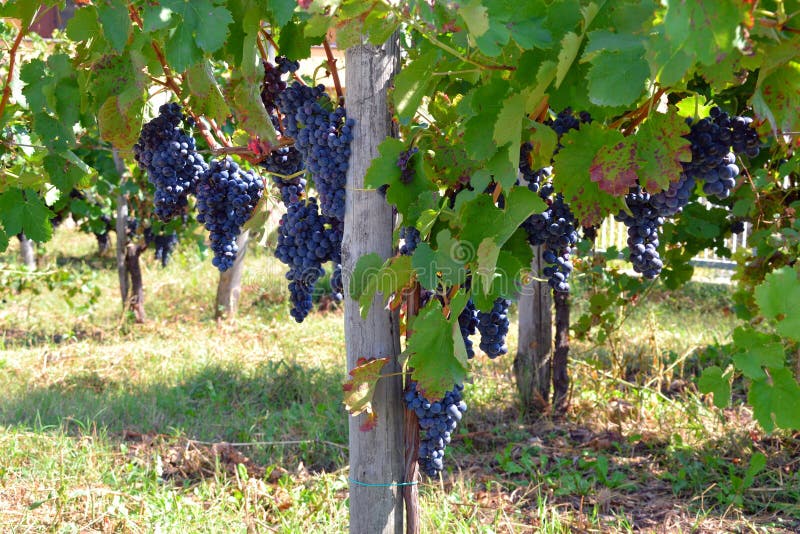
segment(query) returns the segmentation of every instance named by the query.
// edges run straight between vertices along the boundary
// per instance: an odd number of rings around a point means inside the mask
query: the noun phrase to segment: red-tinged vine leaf
[[[681,116],[675,113],[663,114],[654,112],[632,137],[636,147],[636,156],[639,172],[639,183],[652,193],[668,189],[670,182],[679,180],[682,170],[681,162],[687,162],[691,160],[691,154],[690,143],[682,136],[689,133],[689,127]]]
[[[343,385],[344,397],[343,403],[352,417],[365,413],[367,417],[359,428],[363,431],[373,430],[377,423],[377,417],[372,408],[372,402],[378,381],[382,376],[382,369],[389,361],[389,357],[383,358],[370,359],[360,358],[357,362],[357,366],[349,371],[351,378]]]
[[[561,140],[563,147],[554,159],[555,189],[563,195],[577,219],[584,225],[598,225],[610,214],[615,214],[625,209],[624,198],[614,196],[601,190],[598,184],[591,180],[590,171],[595,155],[602,147],[619,143],[624,137],[620,132],[606,129],[599,125],[593,123],[582,125],[580,129],[571,131],[564,135]]]
[[[124,148],[131,147],[137,140],[141,129],[142,119],[143,101],[134,102],[128,105],[122,105],[118,96],[112,96],[107,99],[100,108],[97,115],[98,126],[101,138],[117,147]]]
[[[776,329],[779,334],[795,341],[800,341],[800,315],[797,311],[800,300],[800,283],[797,272],[788,265],[778,270],[773,272],[766,276],[764,282],[755,288],[755,300],[764,316],[777,321]]]
[[[789,369],[783,368],[769,369],[769,379],[759,380],[754,380],[751,384],[748,396],[748,401],[753,407],[754,416],[763,428],[768,432],[776,427],[795,430],[800,429],[800,387]]]
[[[591,181],[597,183],[601,190],[616,196],[624,196],[638,181],[638,168],[636,154],[636,147],[631,138],[626,138],[613,145],[607,145],[600,148],[596,154],[589,169]]]
[[[800,62],[790,61],[770,72],[761,72],[757,83],[757,87],[752,100],[754,112],[758,118],[769,122],[774,133],[800,130],[800,115],[797,111],[800,107]]]
[[[405,355],[409,358],[408,365],[413,368],[412,377],[418,384],[418,388],[431,400],[439,399],[457,383],[462,383],[466,377],[468,364],[465,351],[457,350],[452,329],[457,328],[457,316],[451,316],[450,322],[445,318],[441,305],[436,298],[431,300],[412,323],[413,334],[409,337]]]

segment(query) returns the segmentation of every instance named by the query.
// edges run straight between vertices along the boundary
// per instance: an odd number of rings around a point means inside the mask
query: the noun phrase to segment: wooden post
[[[241,292],[241,282],[244,269],[244,257],[245,257],[249,240],[249,230],[246,230],[238,236],[236,241],[238,249],[238,253],[233,265],[227,270],[220,273],[216,297],[215,317],[218,319],[234,316],[237,312],[239,300]]]
[[[518,349],[514,362],[514,372],[519,396],[523,412],[529,415],[542,414],[549,402],[553,343],[552,329],[553,325],[551,287],[545,282],[532,280],[524,289],[519,301]],[[540,273],[544,263],[542,258],[543,246],[533,247],[534,255],[531,267],[533,273]]]
[[[116,169],[120,176],[119,181],[119,191],[117,195],[116,224],[116,252],[118,276],[119,281],[121,298],[123,309],[127,307],[127,300],[129,289],[126,262],[127,236],[127,219],[128,211],[127,198],[123,191],[122,187],[124,183],[127,169],[121,156],[120,157],[117,149],[113,149],[112,154]]]
[[[399,52],[396,36],[380,47],[364,44],[348,48],[346,52],[346,97],[348,117],[355,120],[353,141],[347,179],[346,211],[342,249],[342,265],[345,290],[345,333],[348,371],[363,357],[388,357],[392,360],[384,369],[384,374],[392,374],[378,381],[373,402],[373,410],[377,417],[377,427],[364,433],[359,429],[365,416],[351,417],[349,423],[350,490],[350,532],[354,534],[402,533],[403,528],[403,504],[401,487],[396,485],[404,481],[404,453],[401,367],[396,358],[400,351],[398,315],[383,306],[380,295],[376,295],[366,319],[361,318],[358,303],[348,296],[356,261],[364,254],[376,253],[385,259],[392,255],[393,210],[378,192],[365,190],[364,176],[372,160],[378,156],[378,144],[394,132],[386,94],[398,66]]]
[[[556,339],[553,360],[553,414],[557,417],[564,417],[568,405],[569,378],[567,368],[569,348],[569,317],[570,313],[569,294],[564,292],[554,292],[556,332]]]
[[[18,237],[20,245],[20,253],[23,264],[27,267],[32,270],[36,268],[35,248],[32,241],[26,237],[24,233],[20,233]]]

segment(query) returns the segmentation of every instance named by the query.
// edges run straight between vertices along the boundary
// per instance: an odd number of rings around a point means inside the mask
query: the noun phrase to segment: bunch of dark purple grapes
[[[255,174],[242,168],[229,157],[220,160],[212,161],[208,169],[199,180],[196,191],[198,215],[197,220],[202,223],[210,233],[211,247],[214,253],[212,264],[222,272],[233,266],[238,253],[237,239],[241,232],[241,227],[251,216],[263,193],[263,181]]]
[[[419,466],[424,473],[431,477],[437,476],[444,468],[444,452],[447,445],[451,442],[452,436],[468,407],[462,397],[463,385],[457,384],[439,401],[430,401],[417,387],[417,383],[412,383],[410,389],[404,394],[404,400],[408,409],[416,413],[420,430],[420,446],[418,458]]]
[[[160,105],[159,115],[144,125],[138,141],[133,147],[134,156],[141,169],[147,171],[149,180],[155,187],[154,203],[156,216],[160,219],[166,221],[184,213],[188,204],[187,196],[194,192],[198,177],[205,172],[207,166],[203,158],[196,150],[194,138],[180,126],[182,122],[188,126],[194,124],[181,112],[181,106],[176,103]]]

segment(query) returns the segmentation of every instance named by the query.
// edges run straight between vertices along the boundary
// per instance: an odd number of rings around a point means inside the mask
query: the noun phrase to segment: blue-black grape
[[[401,169],[401,174],[400,181],[404,184],[410,184],[413,180],[415,173],[413,166],[409,165],[411,159],[418,151],[418,147],[413,147],[400,153],[397,162],[398,167]]]
[[[303,169],[303,162],[299,151],[294,146],[280,148],[273,151],[259,164],[272,174],[273,183],[278,187],[282,201],[285,206],[296,202],[303,197],[307,183],[305,177],[300,173]]]
[[[529,243],[534,246],[545,245],[545,252],[542,257],[548,265],[543,269],[543,274],[548,277],[548,283],[553,290],[561,292],[569,292],[568,280],[573,268],[570,258],[572,247],[577,243],[578,237],[574,216],[560,194],[555,195],[551,200],[544,195],[552,194],[552,186],[548,184],[540,188],[540,193],[549,203],[549,207],[542,213],[532,215],[523,223],[523,227],[527,234]]]
[[[477,311],[477,328],[481,337],[479,347],[486,353],[489,358],[493,359],[508,352],[505,339],[509,329],[508,311],[511,301],[507,299],[499,298],[494,301],[492,310],[488,312]]]
[[[760,150],[760,141],[757,133],[753,127],[751,117],[732,116],[715,107],[710,110],[710,116],[696,121],[690,118],[686,120],[690,127],[690,133],[685,137],[691,142],[692,162],[683,163],[684,173],[701,183],[705,194],[722,199],[729,198],[740,171],[735,154],[756,158]]]
[[[337,302],[342,301],[344,289],[343,290],[342,267],[338,262],[335,266],[330,278],[331,290],[331,295],[333,299]]]
[[[447,391],[441,401],[429,401],[418,388],[416,383],[412,381],[411,388],[404,394],[404,400],[408,409],[416,413],[420,430],[420,445],[418,461],[421,470],[430,477],[437,476],[444,468],[444,452],[447,445],[451,442],[452,436],[468,407],[462,397],[463,385],[457,383],[452,390]]]
[[[282,78],[283,75],[298,70],[299,66],[299,62],[295,61],[291,61],[284,57],[277,57],[275,66],[265,61],[263,62],[264,70],[265,71],[261,89],[261,98],[265,108],[270,115],[275,116],[277,110],[276,99],[286,88],[287,84]]]
[[[470,359],[474,357],[473,341],[469,338],[476,333],[479,321],[478,319],[477,310],[472,299],[469,299],[466,305],[460,314],[458,318],[460,330],[466,349],[468,358]]]
[[[637,187],[624,198],[631,213],[621,212],[615,217],[626,225],[628,233],[629,258],[635,271],[642,274],[645,278],[653,279],[662,271],[663,264],[658,251],[659,242],[658,232],[665,220],[651,204],[651,198],[648,193]]]
[[[320,213],[316,198],[310,196],[307,201],[289,205],[287,211],[281,218],[278,231],[278,243],[274,255],[290,268],[285,277],[290,281],[289,287],[292,306],[290,313],[297,322],[302,322],[312,308],[312,296],[316,282],[324,273],[323,264],[329,261],[340,263],[341,234],[338,228],[331,224],[331,220]]]
[[[650,200],[651,207],[662,217],[672,217],[681,212],[684,206],[688,203],[695,186],[695,179],[691,176],[685,173],[681,173],[679,180],[671,182],[668,189],[651,195]]]
[[[548,207],[544,212],[532,215],[521,225],[527,234],[529,243],[534,246],[544,245],[545,251],[543,258],[548,265],[543,269],[543,274],[548,277],[548,284],[554,291],[569,292],[569,278],[573,269],[570,259],[572,248],[579,240],[574,215],[560,193],[555,195],[552,183],[552,166],[533,170],[530,165],[530,153],[533,146],[527,143],[522,145],[520,157],[520,172],[527,183],[528,189],[539,193],[540,197],[548,203]],[[588,112],[580,112],[577,117],[570,108],[564,108],[556,117],[545,122],[557,133],[558,143],[554,155],[562,148],[561,139],[564,134],[573,129],[579,129],[582,124],[591,122],[591,117]]]
[[[205,172],[207,166],[203,158],[196,150],[194,138],[179,126],[181,122],[189,123],[177,102],[160,106],[159,115],[144,125],[138,141],[133,148],[134,156],[140,167],[147,172],[149,180],[155,187],[154,203],[156,217],[165,221],[184,213],[188,204],[187,196],[194,192],[199,176]]]
[[[420,233],[414,226],[402,226],[399,231],[399,237],[402,242],[399,249],[400,255],[412,255],[420,241]]]
[[[237,238],[241,232],[241,227],[251,216],[263,193],[263,181],[255,174],[240,167],[230,157],[219,160],[212,161],[207,170],[199,180],[196,193],[197,201],[198,219],[210,233],[211,248],[214,253],[212,264],[221,271],[225,271],[233,265],[238,253]]]
[[[279,108],[284,117],[285,134],[295,139],[295,146],[299,151],[306,167],[311,174],[319,197],[319,206],[323,215],[343,220],[345,209],[345,195],[346,173],[349,165],[350,145],[353,135],[352,129],[354,124],[353,119],[347,119],[344,107],[335,107],[321,85],[312,88],[295,82],[288,86],[276,99]]]
[[[145,241],[147,245],[154,244],[155,258],[160,261],[163,267],[167,266],[172,253],[177,246],[179,239],[177,232],[155,234],[150,226],[144,229]]]

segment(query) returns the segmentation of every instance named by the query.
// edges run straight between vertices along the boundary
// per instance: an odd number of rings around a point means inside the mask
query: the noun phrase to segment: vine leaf
[[[458,13],[463,19],[471,36],[475,39],[488,31],[490,23],[487,8],[481,4],[480,0],[472,0],[468,3],[462,4],[458,9]]]
[[[617,144],[624,138],[620,132],[605,129],[599,125],[592,123],[583,125],[580,129],[571,131],[563,136],[561,140],[563,147],[555,157],[554,166],[555,177],[554,184],[557,191],[562,193],[576,218],[584,225],[600,224],[607,215],[617,213],[625,208],[624,198],[611,195],[601,190],[597,182],[592,182],[589,171],[596,153],[604,146]]]
[[[531,169],[539,169],[550,166],[553,155],[557,146],[558,140],[556,132],[547,125],[540,123],[534,123],[531,127],[531,134],[528,140],[532,146],[529,156],[529,161],[527,162]]]
[[[433,83],[435,77],[431,75],[439,55],[437,49],[432,49],[408,63],[395,78],[395,88],[393,94],[394,105],[399,119],[402,124],[407,124],[415,114],[424,95],[429,93],[428,88]]]
[[[767,375],[762,368],[766,367],[772,369],[784,367],[785,353],[783,344],[773,336],[761,333],[750,328],[738,327],[733,334],[734,346],[741,350],[733,356],[734,365],[747,377],[756,380],[766,379]]]
[[[800,114],[796,113],[800,106],[800,62],[790,61],[771,72],[760,72],[757,87],[752,101],[754,111],[759,118],[768,120],[774,132],[793,131],[800,129]]]
[[[122,52],[124,49],[131,31],[131,27],[127,5],[125,2],[100,2],[98,5],[98,16],[103,28],[103,32],[106,39],[117,52]]]
[[[101,137],[116,147],[131,147],[138,138],[141,127],[143,103],[142,101],[125,104],[120,103],[120,97],[114,96],[108,98],[98,110],[97,119]]]
[[[638,168],[635,142],[630,138],[625,138],[613,145],[607,145],[600,148],[596,154],[589,169],[591,181],[596,182],[601,190],[616,196],[624,196],[638,181]]]
[[[367,416],[360,428],[363,432],[371,430],[377,425],[377,415],[373,412],[372,403],[377,383],[382,376],[382,370],[391,358],[382,358],[370,359],[360,358],[355,366],[349,373],[351,377],[343,386],[344,398],[343,402],[350,415],[355,416],[365,413]]]
[[[274,126],[261,100],[259,85],[253,83],[245,77],[238,73],[232,77],[227,91],[228,95],[228,101],[233,104],[234,112],[241,128],[251,135],[255,135],[272,145],[277,145],[278,141]]]
[[[349,291],[350,297],[354,300],[359,300],[366,290],[370,279],[375,273],[379,272],[384,262],[377,253],[371,253],[361,256],[358,260],[349,285]]]
[[[682,117],[675,113],[666,114],[654,113],[638,130],[634,136],[636,147],[636,154],[639,171],[639,183],[652,193],[668,189],[670,182],[677,181],[680,177],[682,170],[681,162],[691,161],[691,154],[690,143],[682,136],[689,133],[689,128]]]
[[[382,293],[384,305],[391,297],[410,285],[415,273],[412,267],[412,259],[408,256],[397,256],[387,259],[382,265],[376,262],[376,257],[379,262],[380,258],[376,253],[359,258],[351,285],[351,296],[359,301],[361,316],[366,318],[376,293]],[[369,258],[362,263],[363,258]]]
[[[21,190],[13,187],[0,195],[0,220],[3,224],[3,229],[7,235],[14,235],[24,232],[27,237],[37,242],[46,242],[52,237],[52,226],[49,221],[54,215],[35,192],[31,190]]]
[[[469,117],[464,126],[464,133],[463,138],[468,154],[478,160],[488,160],[496,153],[499,147],[491,135],[487,135],[487,128],[496,124],[509,89],[509,81],[494,77],[491,81],[469,92],[459,104],[459,109],[465,117]]]
[[[698,388],[701,393],[713,393],[713,402],[716,407],[722,409],[728,406],[731,394],[731,386],[730,381],[732,370],[724,373],[720,367],[716,366],[712,366],[703,370],[702,374],[698,380]]]
[[[755,418],[768,433],[775,427],[790,429],[800,429],[800,412],[797,408],[800,404],[800,387],[788,369],[782,368],[769,370],[769,379],[752,381],[747,400],[753,406]]]
[[[376,189],[387,186],[386,195],[386,201],[390,204],[394,205],[405,220],[415,220],[409,216],[410,207],[419,201],[424,192],[434,191],[435,187],[431,181],[426,179],[428,172],[424,158],[417,156],[412,159],[415,171],[410,182],[404,183],[401,179],[402,172],[397,163],[400,153],[407,148],[401,140],[394,138],[387,138],[378,145],[379,156],[373,159],[366,173],[364,180],[365,187]]]
[[[190,103],[191,108],[198,113],[216,120],[219,124],[223,124],[231,112],[213,75],[210,62],[203,61],[190,68],[186,73],[186,81],[192,96]]]
[[[644,57],[644,47],[618,51],[611,51],[602,53],[592,60],[587,78],[590,101],[596,105],[609,107],[629,105],[637,101],[644,89],[646,81],[650,74],[649,66]]]
[[[766,276],[764,282],[755,289],[755,300],[764,316],[777,321],[776,329],[779,334],[795,341],[800,341],[800,316],[797,312],[797,304],[800,300],[800,282],[796,272],[790,267],[786,266]]]
[[[703,65],[711,65],[716,63],[720,55],[724,55],[733,51],[737,31],[742,15],[740,4],[737,0],[722,0],[711,3],[701,0],[684,0],[680,2],[670,2],[663,20],[664,37],[671,46],[674,53],[683,49],[691,56],[696,57]]]
[[[441,399],[446,392],[452,389],[455,383],[462,383],[467,374],[466,350],[462,347],[456,348],[458,342],[463,343],[457,319],[457,314],[451,314],[451,321],[444,317],[442,306],[436,298],[431,300],[412,323],[413,334],[409,337],[405,353],[409,359],[407,364],[413,368],[412,379],[418,383],[418,387],[429,400]]]
[[[510,151],[509,158],[514,169],[519,168],[519,150],[515,147],[518,147],[522,133],[522,119],[524,115],[526,99],[526,95],[519,93],[515,93],[506,98],[503,102],[502,107],[497,117],[494,129],[493,138],[498,147],[502,147],[510,143],[514,149]]]

